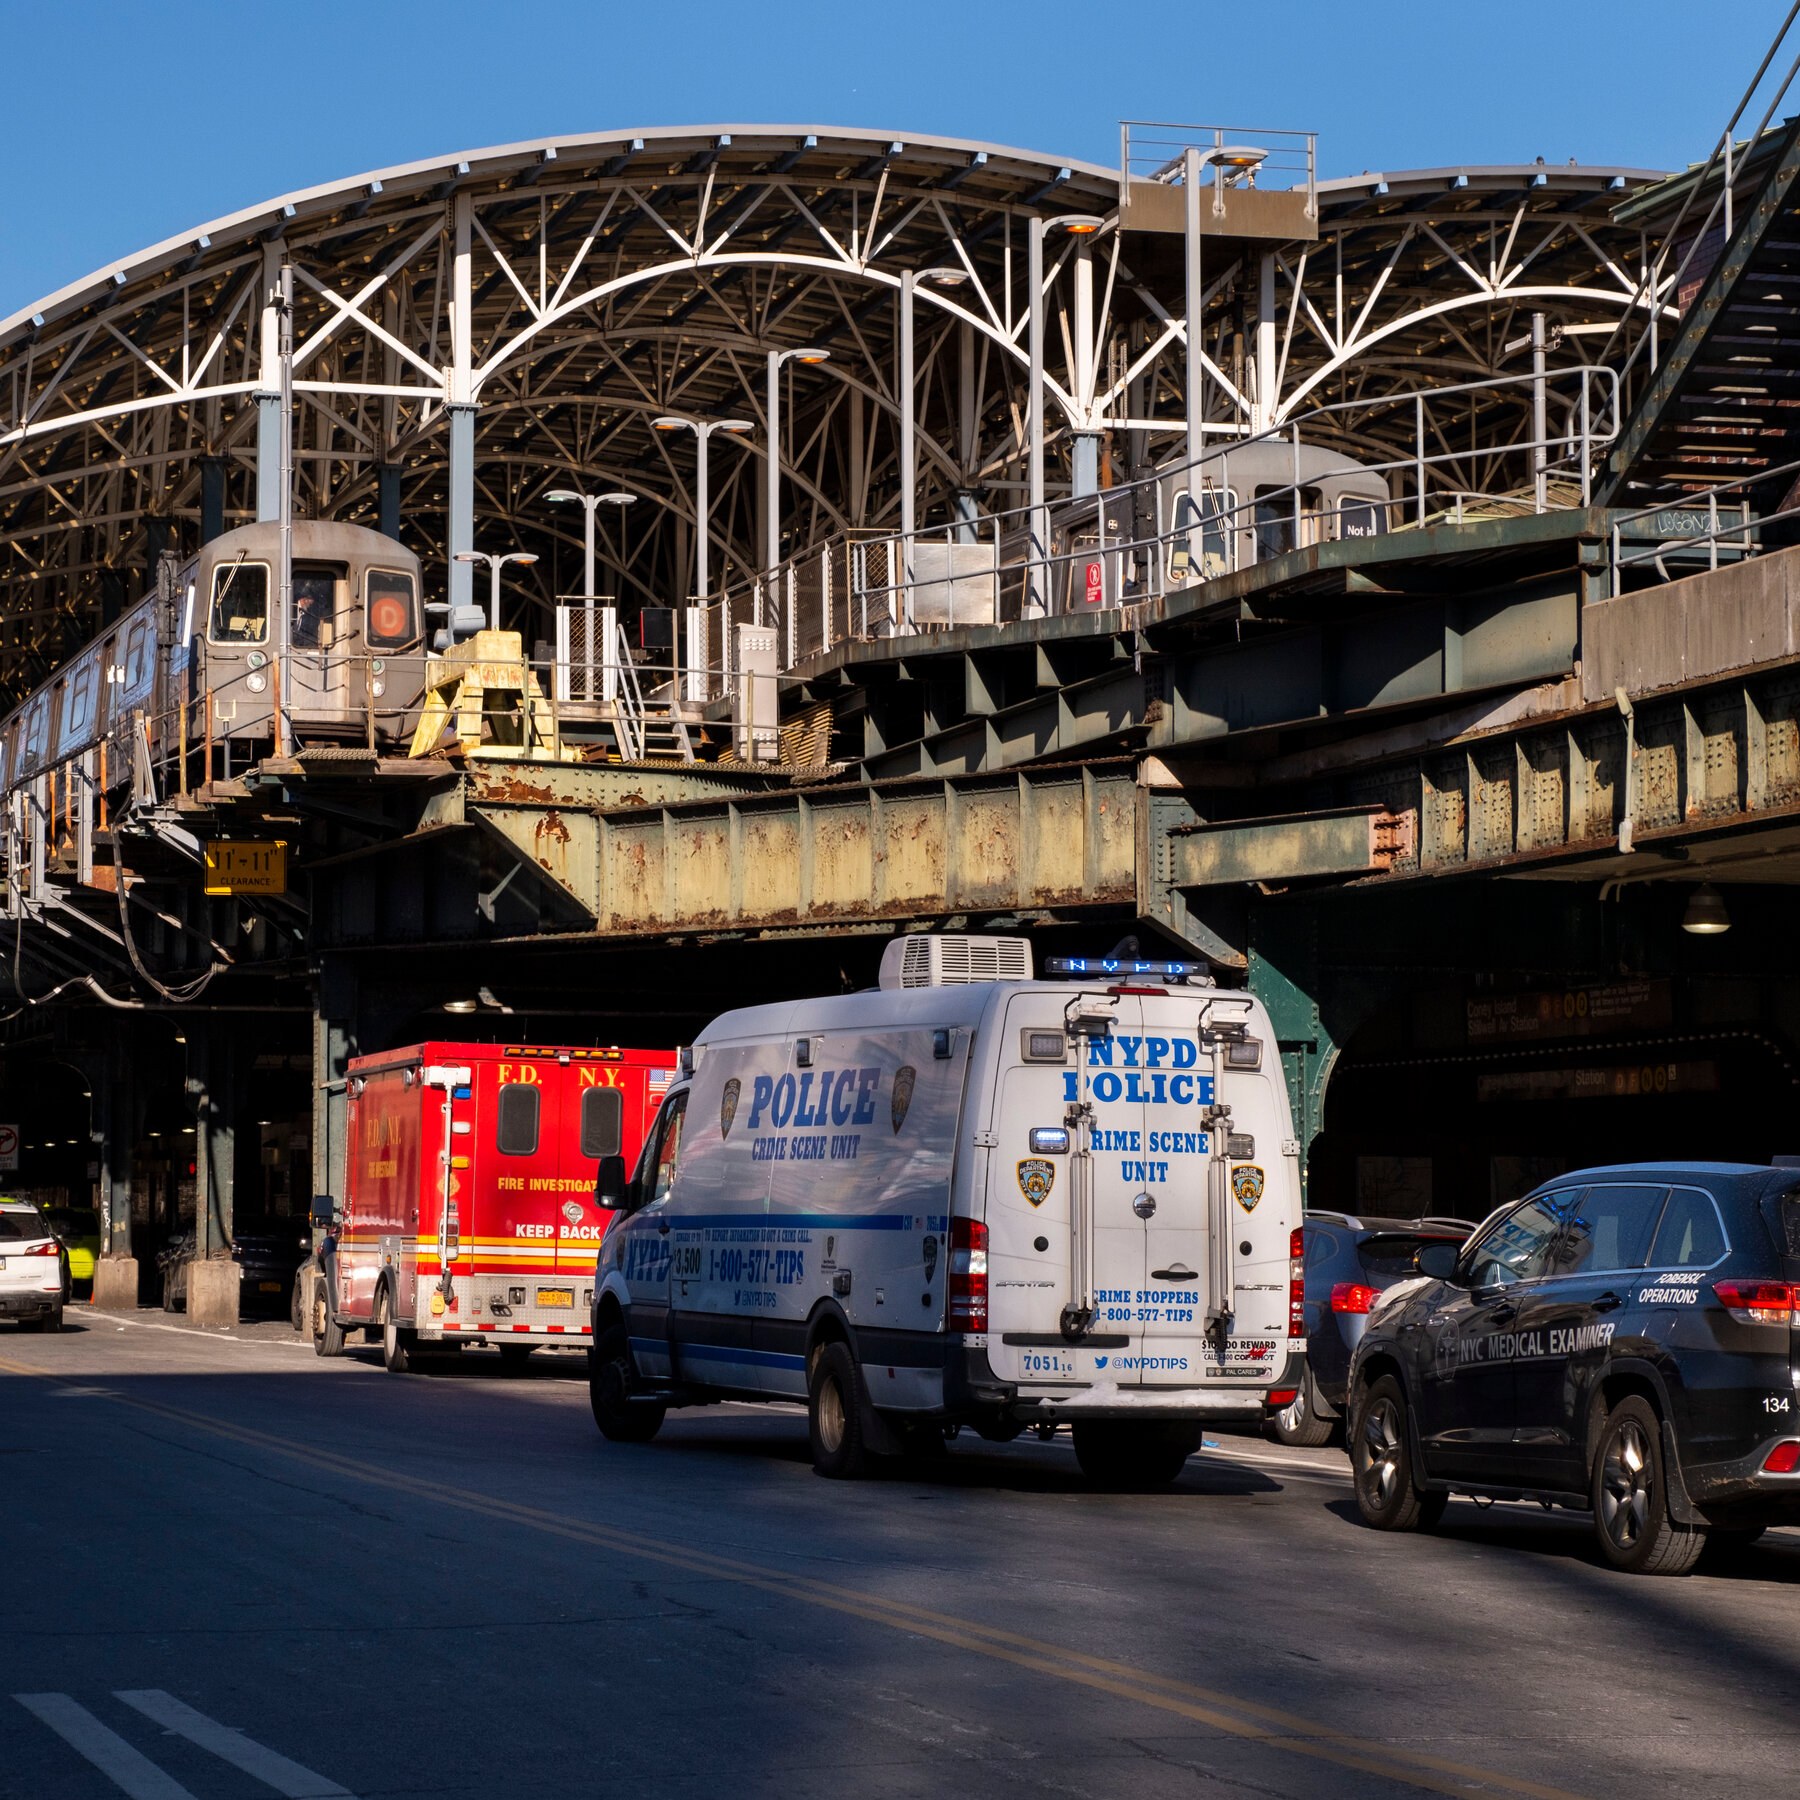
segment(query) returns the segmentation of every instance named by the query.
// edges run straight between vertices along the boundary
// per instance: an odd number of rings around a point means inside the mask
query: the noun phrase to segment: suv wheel
[[[1317,1409],[1311,1370],[1306,1370],[1297,1389],[1294,1400],[1271,1415],[1271,1429],[1276,1440],[1287,1445],[1299,1447],[1318,1447],[1329,1443],[1336,1420],[1321,1417]]]
[[[1595,1456],[1591,1492],[1596,1534],[1603,1555],[1615,1568],[1634,1573],[1677,1575],[1689,1572],[1705,1545],[1705,1529],[1680,1525],[1668,1515],[1660,1421],[1648,1401],[1635,1395],[1626,1397],[1608,1415]]]
[[[1356,1500],[1363,1521],[1380,1530],[1407,1531],[1435,1525],[1446,1507],[1447,1494],[1421,1492],[1415,1484],[1407,1401],[1401,1385],[1393,1376],[1382,1376],[1359,1394],[1351,1417],[1349,1443]]]

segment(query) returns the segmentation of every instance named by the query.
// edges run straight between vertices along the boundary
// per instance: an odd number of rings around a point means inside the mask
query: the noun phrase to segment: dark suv
[[[1309,1211],[1304,1220],[1304,1291],[1307,1352],[1305,1373],[1292,1401],[1269,1415],[1269,1428],[1280,1442],[1314,1447],[1328,1442],[1345,1407],[1351,1358],[1371,1308],[1389,1285],[1415,1274],[1413,1258],[1426,1243],[1461,1244],[1474,1227],[1470,1221],[1449,1218],[1393,1219]]]
[[[1371,1313],[1351,1365],[1349,1440],[1358,1506],[1367,1523],[1390,1531],[1435,1524],[1451,1492],[1592,1510],[1600,1551],[1619,1569],[1674,1574],[1690,1569],[1709,1535],[1747,1543],[1769,1525],[1800,1522],[1800,1372],[1794,1331],[1800,1323],[1800,1170],[1734,1165],[1636,1164],[1566,1174],[1490,1217],[1461,1250],[1429,1245],[1416,1256],[1419,1278],[1394,1286]]]

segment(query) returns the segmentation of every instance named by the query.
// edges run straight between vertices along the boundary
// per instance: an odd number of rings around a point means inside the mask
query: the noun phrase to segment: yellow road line
[[[333,1452],[299,1446],[265,1433],[147,1400],[110,1395],[122,1405],[250,1447],[289,1457],[329,1472],[443,1504],[889,1626],[1207,1725],[1244,1739],[1440,1793],[1466,1797],[1473,1789],[1522,1796],[1529,1800],[1580,1800],[1568,1791],[1416,1750],[1339,1734],[1311,1719],[1160,1675],[1126,1664],[880,1596],[798,1575],[771,1577],[758,1567],[357,1461]],[[0,1360],[0,1368],[16,1374],[49,1376],[50,1371]]]

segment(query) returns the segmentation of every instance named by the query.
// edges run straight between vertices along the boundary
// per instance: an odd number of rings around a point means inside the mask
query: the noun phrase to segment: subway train
[[[294,521],[292,528],[293,616],[287,652],[289,703],[277,728],[274,703],[280,679],[281,635],[277,619],[279,527],[268,521],[228,531],[179,566],[166,563],[156,591],[141,599],[0,723],[0,787],[9,789],[93,751],[87,778],[109,789],[128,779],[140,753],[158,767],[210,745],[211,776],[228,778],[274,744],[356,744],[401,753],[419,713],[427,647],[419,558],[396,541],[364,527],[325,521]]]

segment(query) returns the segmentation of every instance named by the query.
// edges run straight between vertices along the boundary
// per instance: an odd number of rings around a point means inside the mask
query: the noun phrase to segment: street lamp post
[[[766,408],[768,425],[768,451],[765,474],[766,487],[765,565],[771,584],[780,558],[779,508],[780,504],[780,415],[779,376],[781,368],[789,361],[797,361],[805,365],[817,365],[829,360],[829,351],[815,348],[784,349],[767,352]]]
[[[616,490],[592,496],[572,489],[554,489],[545,494],[544,499],[551,504],[580,503],[584,509],[584,578],[583,595],[590,607],[596,597],[595,580],[596,553],[595,516],[597,507],[604,504],[616,505],[622,508],[635,503],[637,495]]]
[[[658,431],[692,430],[697,446],[697,468],[695,498],[696,526],[696,595],[690,607],[687,634],[690,665],[688,698],[700,698],[704,675],[695,657],[698,620],[695,616],[707,603],[709,583],[709,520],[708,441],[715,430],[739,435],[753,430],[752,421],[737,419],[706,421],[683,416],[665,415],[654,418],[653,427]],[[679,654],[673,674],[679,692]]]
[[[456,554],[455,561],[471,563],[484,562],[490,567],[490,586],[489,629],[497,631],[500,627],[501,571],[506,564],[513,563],[524,565],[535,564],[539,559],[535,553],[512,552],[499,554],[474,551],[463,551]]]
[[[592,618],[595,601],[595,559],[596,509],[603,504],[620,507],[621,525],[621,574],[624,566],[623,541],[623,509],[636,502],[637,495],[617,490],[592,496],[573,489],[554,489],[543,496],[551,504],[580,503],[584,509],[584,570],[583,595],[587,616],[584,650],[588,671],[584,684],[588,690],[586,697],[592,698],[592,668],[597,656],[602,670],[602,699],[610,703],[616,696],[616,668],[614,664],[616,604],[602,609],[600,641],[597,645]]]

